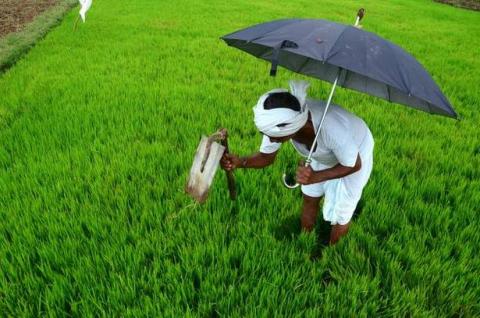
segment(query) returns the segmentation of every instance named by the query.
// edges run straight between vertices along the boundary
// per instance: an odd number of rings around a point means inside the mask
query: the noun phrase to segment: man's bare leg
[[[337,224],[332,226],[331,232],[330,235],[330,244],[333,245],[337,243],[341,237],[347,234],[349,229],[350,222],[344,225]]]
[[[313,230],[315,226],[318,211],[319,207],[320,197],[311,197],[303,194],[304,201],[303,202],[303,209],[301,219],[302,230],[309,232]]]

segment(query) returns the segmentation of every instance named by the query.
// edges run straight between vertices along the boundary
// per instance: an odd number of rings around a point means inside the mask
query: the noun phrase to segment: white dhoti
[[[373,165],[373,151],[374,143],[373,138],[369,132],[363,143],[360,157],[362,165],[360,170],[350,175],[340,178],[318,183],[306,185],[302,185],[301,189],[304,194],[311,197],[319,197],[324,196],[323,211],[323,219],[332,223],[330,224],[337,224],[344,225],[348,223],[351,219],[362,194],[363,190],[369,179]],[[311,164],[312,169],[315,171],[326,169],[317,161],[313,160]]]

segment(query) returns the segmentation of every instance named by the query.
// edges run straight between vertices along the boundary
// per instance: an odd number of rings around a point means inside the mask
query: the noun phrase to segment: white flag
[[[92,0],[79,0],[81,7],[79,13],[81,17],[83,22],[85,22],[85,20],[86,16],[85,16],[87,11],[88,11],[92,4]]]

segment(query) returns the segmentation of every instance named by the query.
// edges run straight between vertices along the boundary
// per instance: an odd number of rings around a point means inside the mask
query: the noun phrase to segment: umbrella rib
[[[297,73],[301,73],[303,69],[309,61],[311,59],[308,57],[307,56],[304,63],[302,63],[302,64],[298,69]]]
[[[401,75],[401,78],[403,86],[404,87],[400,88],[395,87],[404,93],[409,95],[410,97],[411,93],[409,89],[408,90],[408,85],[405,81],[405,74],[403,73],[403,69],[401,65],[397,62],[400,60],[398,57],[395,47],[391,44],[394,44],[386,40],[386,42],[391,50],[392,55],[396,58],[394,58],[395,64],[396,64],[399,71],[398,73]]]
[[[403,93],[408,95],[408,97],[412,97],[412,96],[417,99],[426,103],[429,111],[430,113],[434,114],[430,105],[431,103],[427,98],[423,97],[416,96],[413,94],[411,92],[408,88],[409,86],[405,81],[406,78],[408,81],[408,76],[403,72],[403,68],[399,65],[398,61],[400,60],[398,57],[397,52],[395,49],[394,44],[388,41],[387,42],[391,48],[393,46],[392,53],[395,57],[395,62],[397,66],[400,71],[399,73],[402,75],[402,81],[405,88],[407,88],[405,92],[403,89],[398,89]],[[416,61],[415,57],[411,57]],[[421,65],[418,61],[417,63]]]
[[[295,21],[293,21],[288,24],[286,24],[280,27],[281,28],[274,29],[263,34],[257,37],[250,40],[246,41],[247,43],[252,42],[264,37],[269,34],[273,32],[277,32],[285,27],[286,27],[293,23]]]
[[[434,114],[434,112],[432,110],[431,103],[427,101],[427,106],[429,110],[430,113]]]
[[[325,54],[324,62],[328,62],[328,59],[331,57],[330,54],[332,50],[335,46],[344,33],[349,27],[350,26],[345,26],[345,27],[341,32],[337,38],[333,43],[333,45],[332,45],[327,53],[328,54]]]

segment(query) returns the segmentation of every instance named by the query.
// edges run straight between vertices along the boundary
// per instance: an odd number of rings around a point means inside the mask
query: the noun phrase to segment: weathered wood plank
[[[202,136],[201,140],[196,152],[185,190],[189,194],[200,203],[204,203],[207,197],[209,189],[212,183],[220,162],[220,160],[225,150],[225,147],[215,142],[211,142],[210,151],[208,154],[207,151],[208,137]],[[203,171],[201,170],[203,161],[206,156],[208,156]]]

